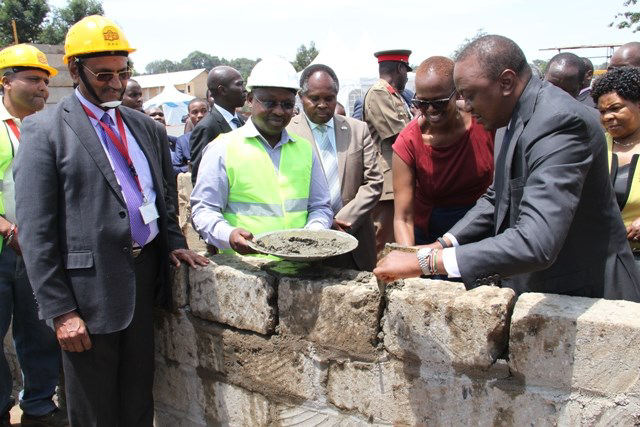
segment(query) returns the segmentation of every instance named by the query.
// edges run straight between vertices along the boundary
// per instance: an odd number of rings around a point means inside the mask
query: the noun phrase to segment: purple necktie
[[[129,215],[130,225],[132,238],[139,246],[144,246],[150,234],[150,229],[148,225],[144,223],[142,216],[140,212],[140,207],[143,203],[143,196],[133,175],[125,159],[120,153],[108,135],[104,128],[100,126],[101,134],[113,163],[114,172],[121,187],[126,202]],[[109,126],[116,136],[111,117],[105,112],[101,119],[102,122]]]

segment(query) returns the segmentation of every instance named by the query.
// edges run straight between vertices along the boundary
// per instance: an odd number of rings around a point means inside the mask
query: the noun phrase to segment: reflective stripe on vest
[[[225,162],[229,188],[229,197],[223,216],[232,226],[247,229],[255,235],[265,232],[293,228],[302,228],[306,225],[308,201],[311,181],[312,153],[311,143],[294,135],[290,135],[292,141],[282,145],[279,168],[277,173],[263,144],[256,138],[243,138],[239,132],[231,132],[220,137],[232,140],[227,143]]]

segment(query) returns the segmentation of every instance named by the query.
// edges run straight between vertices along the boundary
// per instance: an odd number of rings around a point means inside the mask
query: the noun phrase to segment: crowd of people
[[[254,254],[249,242],[257,233],[292,228],[333,229],[354,235],[360,244],[353,252],[326,260],[330,266],[371,271],[382,281],[421,276],[459,279],[469,288],[484,285],[506,286],[522,292],[543,292],[640,302],[640,186],[636,177],[640,145],[640,43],[627,43],[614,52],[608,72],[594,82],[591,61],[566,52],[554,56],[539,79],[516,43],[503,36],[487,35],[470,42],[455,58],[429,57],[416,68],[415,94],[406,89],[410,50],[377,51],[380,78],[357,102],[353,117],[346,117],[337,100],[340,82],[334,70],[323,64],[310,65],[299,76],[287,60],[270,56],[257,63],[246,82],[233,67],[217,66],[207,75],[208,96],[191,100],[183,136],[168,138],[162,108],[142,109],[142,90],[132,77],[128,54],[135,51],[120,28],[108,18],[91,15],[72,26],[66,36],[64,61],[74,82],[74,93],[45,109],[49,80],[58,73],[36,47],[23,44],[1,50],[0,151],[0,337],[13,321],[13,336],[24,379],[20,402],[24,426],[153,425],[153,305],[169,303],[168,264],[206,265],[210,260],[188,249],[177,222],[176,174],[190,173],[193,184],[190,215],[193,226],[212,252]],[[9,426],[12,381],[4,352],[0,357],[0,426]],[[62,412],[53,401],[62,364],[67,410]],[[394,250],[378,260],[386,243],[417,247],[415,252]]]

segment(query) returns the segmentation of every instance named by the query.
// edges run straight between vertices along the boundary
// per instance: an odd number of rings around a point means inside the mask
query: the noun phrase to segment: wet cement
[[[316,232],[308,230],[297,230],[288,232],[276,233],[261,237],[254,242],[258,247],[264,251],[274,255],[307,257],[314,258],[321,257],[323,258],[347,252],[353,249],[350,241],[338,238],[334,233],[328,233]]]

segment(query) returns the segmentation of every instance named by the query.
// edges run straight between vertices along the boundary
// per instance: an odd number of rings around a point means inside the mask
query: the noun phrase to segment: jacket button
[[[119,215],[121,218],[125,218],[126,216],[126,215],[125,211],[121,211],[120,210]]]

